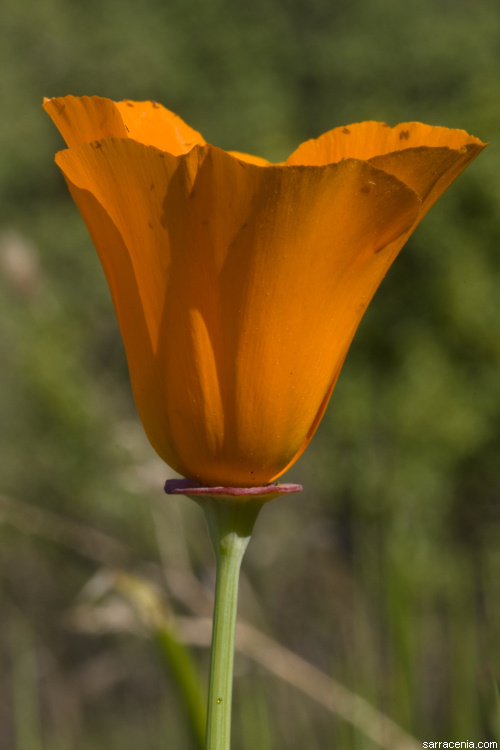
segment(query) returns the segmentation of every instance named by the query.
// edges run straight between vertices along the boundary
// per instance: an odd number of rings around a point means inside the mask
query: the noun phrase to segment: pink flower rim
[[[241,497],[246,496],[259,496],[271,494],[275,495],[291,493],[302,491],[302,486],[298,484],[271,484],[259,487],[224,487],[220,486],[212,487],[206,487],[199,484],[188,479],[170,479],[166,481],[164,489],[167,494],[209,495],[216,496],[222,495],[227,496]]]

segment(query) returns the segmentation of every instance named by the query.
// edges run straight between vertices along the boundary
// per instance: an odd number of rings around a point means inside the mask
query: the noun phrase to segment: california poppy
[[[113,102],[101,97],[68,97],[45,100],[44,106],[69,146],[55,157],[96,247],[108,281],[126,351],[136,405],[148,437],[159,455],[178,473],[207,486],[255,487],[274,481],[299,457],[313,436],[329,400],[354,333],[369,302],[399,250],[432,204],[486,144],[462,131],[407,122],[392,128],[382,123],[367,122],[333,130],[300,146],[283,164],[273,165],[261,158],[217,149],[170,111],[153,102]]]

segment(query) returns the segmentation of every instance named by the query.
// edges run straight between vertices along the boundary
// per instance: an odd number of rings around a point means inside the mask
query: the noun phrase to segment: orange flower
[[[303,144],[283,164],[273,165],[260,158],[214,148],[179,118],[156,103],[68,97],[45,100],[44,106],[69,146],[55,157],[95,244],[109,284],[126,351],[136,404],[148,437],[159,455],[176,471],[203,484],[242,487],[265,485],[280,476],[303,452],[320,422],[360,319],[395,256],[427,210],[485,145],[464,132],[410,122],[391,128],[382,123],[367,122],[336,129]]]

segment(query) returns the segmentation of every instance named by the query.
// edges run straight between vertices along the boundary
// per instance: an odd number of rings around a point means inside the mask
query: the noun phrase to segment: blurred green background
[[[0,593],[0,750],[196,749],[196,689],[186,686],[191,715],[183,702],[179,675],[206,683],[206,622],[215,564],[200,511],[185,498],[165,498],[161,486],[170,473],[145,440],[132,401],[123,349],[104,278],[83,224],[52,158],[63,142],[41,107],[42,96],[97,94],[116,99],[155,99],[172,109],[216,145],[281,160],[301,142],[339,125],[372,118],[394,123],[415,120],[465,129],[491,144],[437,203],[404,249],[366,313],[317,436],[285,479],[303,483],[303,494],[276,501],[264,509],[245,560],[240,617],[272,639],[259,663],[257,633],[236,660],[234,750],[416,748],[422,740],[500,740],[500,615],[500,8],[497,0],[206,0],[25,0],[0,4]],[[331,681],[322,681],[278,644],[320,669]],[[279,675],[280,657],[289,675]]]

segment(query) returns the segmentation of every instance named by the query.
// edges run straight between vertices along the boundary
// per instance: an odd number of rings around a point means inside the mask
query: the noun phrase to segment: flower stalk
[[[286,494],[300,492],[303,486],[296,484],[270,484],[260,487],[204,487],[188,479],[168,479],[164,488],[167,495],[184,495],[195,501],[204,511],[209,533],[216,557],[216,583],[210,668],[206,739],[205,750],[230,750],[233,669],[239,573],[243,556],[250,540],[255,522],[263,505],[273,499]]]
[[[195,500],[202,506],[207,522],[210,536],[216,557],[216,581],[208,699],[206,745],[206,750],[230,750],[233,668],[239,575],[242,558],[249,543],[254,524],[262,506],[262,502],[234,500],[229,502],[206,496]]]

